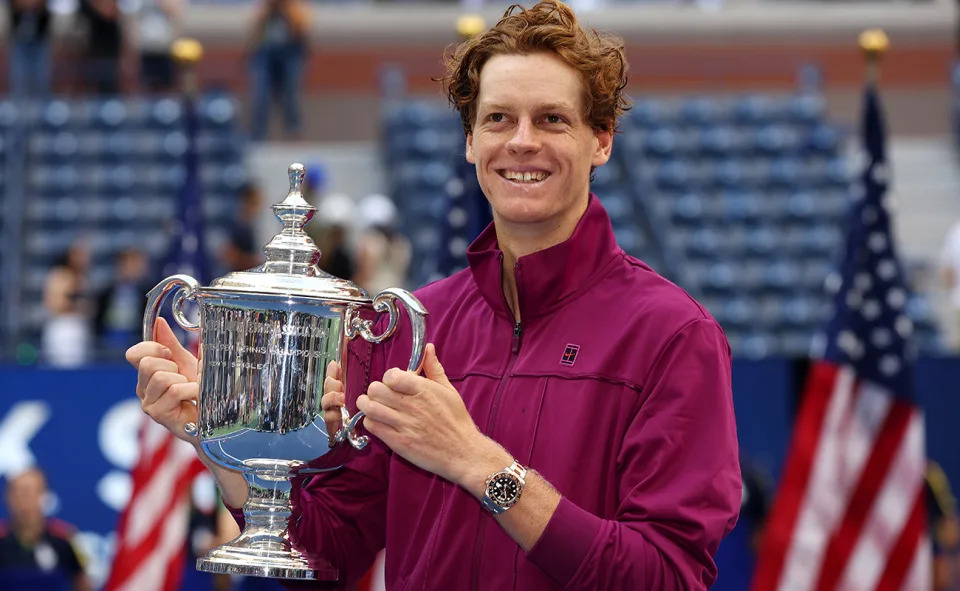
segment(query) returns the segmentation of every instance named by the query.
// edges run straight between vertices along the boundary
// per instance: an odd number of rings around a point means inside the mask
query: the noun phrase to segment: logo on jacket
[[[580,345],[571,344],[567,344],[560,362],[561,365],[569,366],[573,366],[576,360],[577,355],[580,349]]]

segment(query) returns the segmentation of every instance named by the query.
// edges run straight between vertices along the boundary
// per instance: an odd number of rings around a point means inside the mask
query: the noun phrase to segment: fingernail
[[[163,356],[167,359],[171,359],[172,357],[172,351],[168,348],[164,347],[162,351]]]

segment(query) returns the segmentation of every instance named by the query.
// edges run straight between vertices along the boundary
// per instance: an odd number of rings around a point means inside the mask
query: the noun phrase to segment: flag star
[[[875,253],[882,252],[887,246],[887,240],[885,235],[880,232],[872,232],[868,239],[868,247]]]
[[[853,201],[859,201],[863,199],[866,195],[866,191],[862,183],[863,182],[856,182],[851,186],[850,193],[851,197]]]
[[[452,255],[457,257],[461,256],[465,253],[468,246],[466,240],[461,237],[455,237],[451,239],[448,245],[449,251]]]
[[[883,259],[878,263],[877,270],[878,275],[883,279],[888,281],[893,279],[896,275],[896,265],[892,259]]]
[[[841,350],[845,351],[851,358],[856,359],[860,358],[863,354],[863,345],[853,332],[849,331],[841,331],[839,335],[837,344]]]
[[[865,272],[861,272],[856,275],[854,279],[854,284],[859,291],[864,292],[869,291],[872,286],[872,281],[869,274]]]
[[[868,321],[872,321],[879,317],[882,311],[881,306],[876,300],[870,299],[865,301],[860,310],[861,315]]]
[[[896,318],[894,326],[896,331],[901,337],[906,338],[911,337],[913,330],[913,324],[907,316],[901,314]]]
[[[448,196],[456,198],[461,196],[465,192],[464,183],[459,177],[454,177],[446,182],[445,188]]]
[[[888,354],[882,357],[879,363],[880,372],[889,377],[897,374],[901,368],[901,361],[896,355]]]
[[[889,329],[882,327],[878,327],[872,331],[871,338],[871,343],[878,348],[884,348],[890,345],[893,341],[892,333]]]
[[[896,310],[902,310],[906,302],[906,294],[904,290],[900,288],[892,288],[887,295],[887,303]]]
[[[858,291],[854,290],[850,290],[847,294],[846,301],[847,306],[853,309],[858,309],[863,302],[862,294]]]

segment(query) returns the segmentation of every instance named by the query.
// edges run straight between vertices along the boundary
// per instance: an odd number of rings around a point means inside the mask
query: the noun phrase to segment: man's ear
[[[473,145],[472,147],[473,140],[472,133],[467,133],[466,138],[465,153],[467,162],[472,164],[476,164],[473,152]]]
[[[613,137],[613,133],[609,131],[595,131],[595,136],[598,141],[597,147],[592,159],[592,165],[596,167],[607,163],[610,158],[612,151]]]

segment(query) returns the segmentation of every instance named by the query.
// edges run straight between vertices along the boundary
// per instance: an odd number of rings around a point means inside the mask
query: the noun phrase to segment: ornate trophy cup
[[[326,416],[321,404],[326,367],[332,359],[341,365],[341,380],[350,395],[350,376],[365,369],[346,353],[349,342],[358,336],[374,345],[392,336],[400,316],[397,300],[402,301],[411,321],[413,340],[408,370],[419,370],[423,356],[425,308],[412,294],[397,287],[385,290],[372,299],[352,282],[329,275],[319,269],[320,251],[302,229],[316,211],[300,194],[305,169],[299,163],[289,167],[290,190],[285,200],[272,208],[284,227],[265,247],[266,263],[252,270],[228,274],[202,288],[194,278],[177,274],[162,281],[149,292],[143,327],[144,340],[153,340],[153,328],[163,302],[172,294],[173,317],[184,329],[200,333],[198,424],[187,423],[186,433],[198,437],[203,450],[219,465],[243,472],[250,491],[244,507],[245,529],[238,538],[213,550],[197,562],[199,571],[296,579],[337,580],[337,571],[328,562],[297,547],[289,535],[291,477],[338,468],[367,444],[367,438],[354,432],[363,412],[351,416],[342,406],[335,418]],[[200,306],[198,324],[184,317],[183,302],[194,301]],[[378,313],[390,314],[384,333],[375,335],[373,323]],[[335,435],[328,435],[327,422],[340,425]]]

